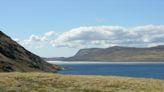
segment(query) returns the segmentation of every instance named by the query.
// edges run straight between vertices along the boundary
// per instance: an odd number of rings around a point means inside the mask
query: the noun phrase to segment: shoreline
[[[164,62],[160,61],[156,62],[152,61],[153,62],[148,61],[150,62],[142,61],[128,62],[129,61],[125,62],[109,62],[101,61],[103,62],[99,61],[45,61],[52,64],[164,64]]]

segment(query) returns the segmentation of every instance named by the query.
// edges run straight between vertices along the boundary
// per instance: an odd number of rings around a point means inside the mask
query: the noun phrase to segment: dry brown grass
[[[31,73],[21,73],[16,72],[12,73],[0,73],[0,92],[164,92],[164,81],[162,80],[146,79],[118,77],[113,77],[95,76],[79,76],[67,75],[63,75],[48,73],[39,73],[35,72]]]

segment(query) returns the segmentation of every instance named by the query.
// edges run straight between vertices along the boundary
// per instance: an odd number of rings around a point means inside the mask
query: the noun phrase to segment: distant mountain
[[[43,57],[44,60],[49,61],[56,61],[60,60],[61,61],[67,59],[64,57],[51,57],[47,58]]]
[[[164,47],[163,45],[159,45],[159,46],[147,48],[142,48],[130,47],[126,47],[116,46],[108,48],[94,48],[82,49],[77,52],[77,54],[71,57],[64,59],[66,61],[108,61],[112,62],[117,61],[121,62],[122,61],[164,61]]]
[[[43,59],[36,55],[30,52],[21,46],[16,42],[14,41],[9,37],[2,32],[0,30],[0,72],[7,72],[18,71],[25,72],[40,71],[51,72],[55,71],[59,69],[59,66],[55,65],[52,65],[44,61]]]

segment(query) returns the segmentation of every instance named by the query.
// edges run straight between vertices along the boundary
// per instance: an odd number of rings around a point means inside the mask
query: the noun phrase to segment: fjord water
[[[122,76],[129,77],[146,78],[151,78],[160,79],[164,80],[164,63],[71,63],[59,63],[59,65],[63,66],[65,69],[58,72],[59,74],[63,74],[80,75],[95,75],[112,76]]]

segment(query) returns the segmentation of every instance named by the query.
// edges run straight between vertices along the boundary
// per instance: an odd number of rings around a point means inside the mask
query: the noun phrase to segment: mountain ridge
[[[59,66],[55,65],[52,65],[48,63],[38,56],[25,49],[25,48],[20,45],[15,41],[14,42],[11,38],[1,31],[0,32],[0,72],[11,72],[16,71],[25,72],[42,71],[47,72],[51,72],[55,71],[59,69]]]
[[[115,46],[107,48],[88,48],[80,49],[74,56],[62,59],[60,60],[65,61],[107,61],[111,62],[118,61],[120,62],[125,61],[164,61],[164,45],[160,45],[156,46],[147,48],[146,47],[142,48],[136,47],[129,47],[119,46]]]

